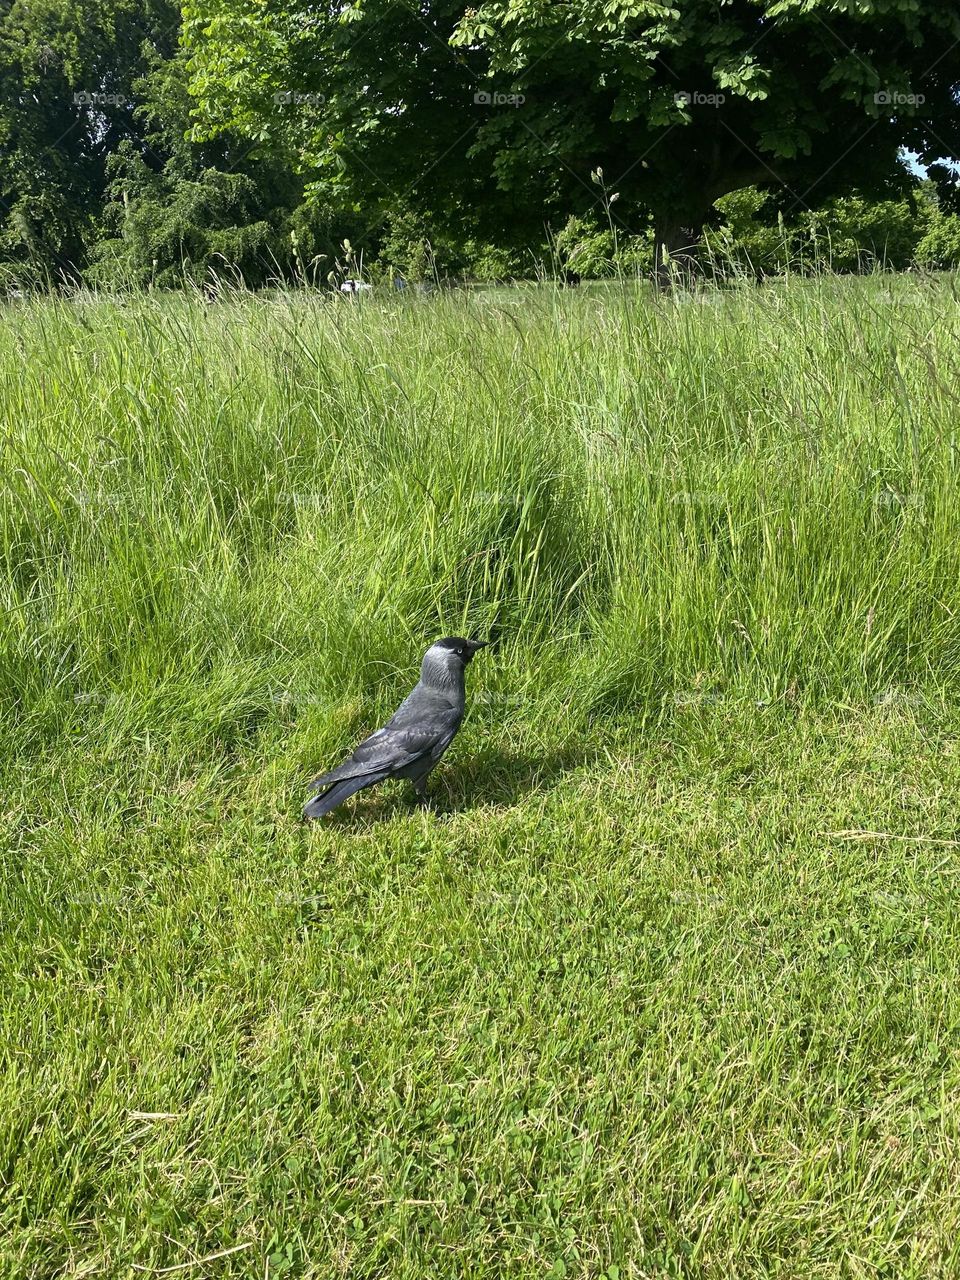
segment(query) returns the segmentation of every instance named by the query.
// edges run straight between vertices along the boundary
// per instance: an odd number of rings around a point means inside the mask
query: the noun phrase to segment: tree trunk
[[[685,222],[670,214],[656,217],[654,232],[654,249],[655,253],[654,270],[656,284],[660,290],[668,290],[676,283],[688,284],[697,271],[698,263],[697,253],[702,236],[705,216],[694,222],[689,220]]]

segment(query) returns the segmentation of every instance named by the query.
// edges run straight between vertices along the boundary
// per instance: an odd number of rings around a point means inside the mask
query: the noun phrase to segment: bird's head
[[[486,646],[487,642],[459,637],[448,637],[436,641],[427,651],[423,659],[421,674],[425,683],[438,684],[448,684],[453,680],[457,680],[478,651]]]

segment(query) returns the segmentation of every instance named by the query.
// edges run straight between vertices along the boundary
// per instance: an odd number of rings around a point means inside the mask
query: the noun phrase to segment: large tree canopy
[[[298,158],[318,192],[333,193],[375,213],[410,198],[461,223],[544,217],[616,193],[621,201],[610,214],[631,228],[645,212],[655,216],[661,243],[670,248],[704,224],[717,197],[752,183],[776,191],[784,208],[800,210],[853,186],[872,195],[891,191],[907,179],[900,157],[904,146],[916,151],[945,189],[952,191],[952,171],[938,162],[960,156],[960,5],[897,0],[684,0],[671,6],[644,0],[491,0],[467,11],[448,0],[361,0],[321,7],[309,0],[191,0],[184,12],[199,135],[229,126]]]

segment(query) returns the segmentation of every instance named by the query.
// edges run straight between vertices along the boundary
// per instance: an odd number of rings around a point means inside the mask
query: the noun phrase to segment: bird
[[[338,806],[352,794],[390,778],[405,778],[412,781],[418,803],[426,803],[426,779],[451,743],[461,724],[465,710],[465,670],[477,652],[489,642],[454,636],[439,639],[428,648],[422,660],[420,679],[388,723],[365,739],[347,760],[333,770],[314,779],[310,786],[312,796],[302,810],[305,821],[319,819]]]

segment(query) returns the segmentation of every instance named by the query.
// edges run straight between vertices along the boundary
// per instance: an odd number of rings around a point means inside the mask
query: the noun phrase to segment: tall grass
[[[745,689],[761,697],[864,697],[893,681],[955,685],[960,657],[960,509],[956,462],[957,308],[950,283],[908,278],[824,279],[655,299],[624,289],[462,295],[391,303],[290,294],[205,305],[196,298],[159,297],[31,303],[8,309],[0,324],[5,473],[0,522],[4,703],[23,740],[66,729],[84,695],[150,692],[152,722],[173,725],[191,711],[197,674],[221,716],[258,702],[270,681],[297,685],[330,700],[372,684],[438,632],[497,628],[500,670],[573,727],[611,705],[659,716],[678,688]]]

